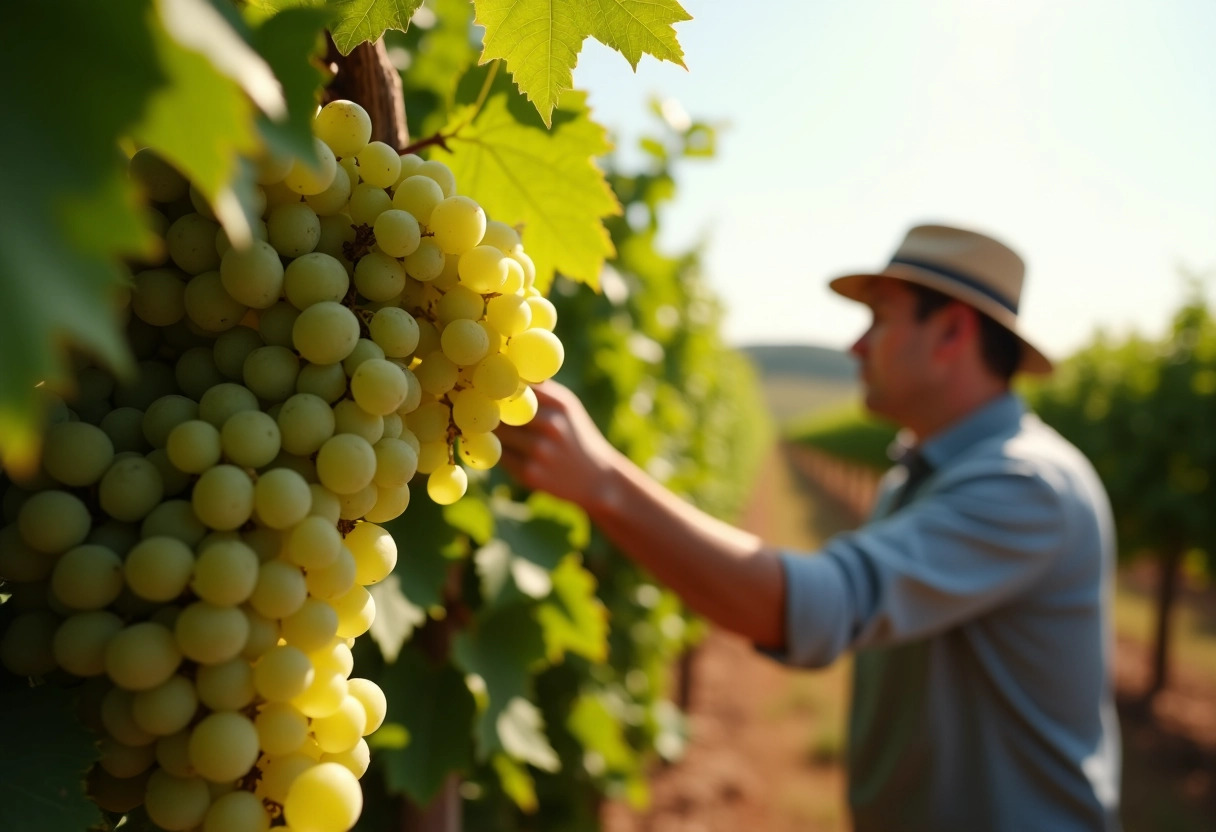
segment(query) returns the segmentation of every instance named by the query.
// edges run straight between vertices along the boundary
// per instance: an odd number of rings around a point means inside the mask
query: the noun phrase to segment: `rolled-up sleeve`
[[[1029,468],[1005,460],[1003,464],[960,466],[905,508],[860,530],[835,537],[816,555],[781,554],[786,580],[786,645],[783,651],[764,651],[780,661],[815,668],[829,664],[845,650],[905,642],[938,633],[1016,598],[1045,574],[1063,551],[1067,537],[1066,516],[1058,491]]]

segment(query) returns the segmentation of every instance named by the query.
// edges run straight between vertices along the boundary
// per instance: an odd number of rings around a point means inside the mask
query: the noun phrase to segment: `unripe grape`
[[[215,235],[219,228],[218,223],[197,213],[189,213],[180,217],[171,224],[166,233],[165,240],[170,255],[174,263],[187,274],[194,275],[215,269],[219,266],[219,256],[215,246]]]
[[[299,202],[277,206],[271,210],[267,217],[268,242],[280,256],[294,258],[313,251],[320,239],[320,224],[316,213],[308,204]]]
[[[322,193],[329,187],[336,175],[337,163],[334,152],[321,138],[314,138],[314,150],[318,160],[313,164],[300,159],[295,160],[290,171],[283,181],[288,188],[298,194],[309,195]]]
[[[404,400],[409,388],[408,382],[401,368],[386,359],[370,359],[361,364],[350,378],[350,389],[356,403],[366,412],[381,416],[395,412]]]
[[[169,832],[181,832],[192,829],[202,822],[212,799],[205,780],[197,777],[179,778],[157,769],[149,777],[144,805],[145,810],[150,820]]]
[[[219,530],[232,530],[238,528],[252,517],[254,488],[249,476],[240,468],[227,464],[215,466],[202,474],[196,483],[192,495],[192,505],[197,516],[208,527]]]
[[[409,212],[396,208],[391,208],[383,211],[376,217],[373,229],[377,244],[388,255],[394,257],[404,257],[414,252],[421,241],[421,230],[417,219]]]
[[[346,536],[345,544],[354,556],[356,564],[356,579],[359,584],[370,585],[383,580],[393,569],[397,560],[397,547],[392,535],[374,523],[366,522],[357,524]]]
[[[405,285],[406,271],[401,262],[386,254],[372,251],[360,259],[355,269],[354,281],[357,289],[362,296],[373,302],[381,302],[388,301],[400,294]]]
[[[17,524],[22,539],[31,549],[49,554],[58,554],[80,544],[88,536],[91,520],[87,507],[78,497],[65,491],[49,490],[39,492],[28,498],[18,511]]]
[[[334,364],[340,362],[348,356],[359,340],[359,323],[353,312],[336,302],[323,301],[311,305],[302,311],[293,328],[293,344],[302,357],[315,364]]]
[[[229,606],[243,603],[252,593],[257,581],[260,564],[257,554],[241,540],[220,540],[203,547],[195,562],[190,586],[196,595],[203,600],[218,606]]]
[[[282,561],[271,561],[260,564],[258,581],[248,603],[260,614],[270,619],[280,619],[295,612],[303,604],[308,592],[304,576],[298,567]]]
[[[376,311],[369,323],[369,332],[374,343],[381,347],[387,357],[403,358],[412,355],[418,344],[419,334],[418,323],[410,313],[398,307],[385,307]]]
[[[175,426],[167,436],[165,449],[169,459],[176,468],[186,473],[202,473],[218,463],[222,454],[221,433],[211,423],[200,420],[191,420]]]
[[[276,421],[267,414],[258,410],[249,410],[236,413],[225,422],[220,433],[222,449],[225,457],[235,465],[248,468],[259,468],[271,462],[280,453],[281,435]],[[281,349],[271,347],[261,349]]]
[[[315,675],[314,669],[306,654],[297,647],[290,645],[280,645],[270,649],[254,664],[254,685],[259,695],[270,702],[287,702],[304,692],[313,682]]]
[[[128,554],[123,567],[126,583],[139,597],[156,602],[166,602],[178,597],[186,588],[193,573],[194,565],[194,556],[188,544],[174,538],[157,535],[148,538],[135,545]]]
[[[261,800],[251,792],[236,790],[216,798],[207,811],[200,832],[267,832],[270,827],[271,818]]]
[[[444,464],[432,471],[428,477],[427,486],[428,494],[435,503],[442,505],[448,505],[454,503],[464,496],[468,485],[467,475],[461,467],[451,464]]]
[[[486,219],[484,212],[476,202],[467,196],[449,196],[436,205],[427,224],[434,233],[434,241],[444,253],[460,255],[478,245],[485,231]]]
[[[258,331],[266,345],[289,348],[292,346],[292,331],[300,310],[285,301],[278,301],[272,306],[260,313],[258,321]],[[244,375],[244,366],[242,366],[242,378]]]
[[[192,720],[198,705],[198,699],[193,682],[181,675],[175,675],[156,687],[141,691],[135,694],[132,700],[132,715],[135,722],[141,729],[155,736],[168,736],[184,729]]]
[[[117,554],[106,547],[94,544],[83,544],[69,550],[59,557],[51,576],[51,588],[57,600],[68,608],[79,610],[98,610],[108,605],[118,597],[123,587],[123,561]]]
[[[408,276],[422,282],[433,281],[440,277],[444,270],[445,264],[445,255],[431,238],[423,238],[414,252],[406,256],[402,262]]]
[[[434,208],[445,198],[442,187],[428,176],[413,175],[402,180],[397,186],[391,202],[394,208],[408,212],[422,225],[428,225]]]
[[[342,211],[347,205],[353,189],[351,177],[343,165],[339,164],[336,168],[334,178],[326,189],[319,193],[305,196],[305,201],[318,217],[322,218],[335,215]]]
[[[427,160],[417,166],[416,174],[429,177],[439,185],[445,197],[453,197],[456,192],[456,182],[452,171],[442,162],[435,160]]]
[[[87,677],[99,676],[105,672],[105,649],[110,639],[124,628],[122,620],[112,612],[100,610],[78,613],[65,619],[55,632],[52,643],[52,653],[59,666],[76,676]]]
[[[553,376],[560,368],[564,359],[564,349],[561,343],[553,333],[542,329],[529,329],[512,337],[508,343],[505,353],[519,371],[521,378],[532,383],[539,383]]]
[[[259,478],[254,491],[254,507],[257,518],[272,529],[289,529],[306,517],[311,507],[311,493],[308,482],[295,471],[283,467],[264,472]]]
[[[375,618],[376,606],[373,596],[361,585],[356,584],[346,592],[330,601],[338,617],[336,635],[342,638],[356,638],[368,631]]]
[[[179,321],[185,314],[184,298],[185,284],[176,270],[164,269],[152,269],[135,274],[131,302],[132,309],[140,319],[154,326],[164,327]]]
[[[392,199],[383,189],[370,184],[363,183],[354,187],[348,205],[348,210],[352,223],[358,226],[374,226],[375,220],[383,212],[392,208]]]
[[[258,734],[251,720],[239,713],[220,711],[207,716],[194,727],[189,740],[189,754],[191,763],[200,776],[217,783],[231,782],[245,775],[252,768],[258,757]]]
[[[369,443],[374,444],[382,437],[384,428],[382,416],[365,411],[355,400],[345,399],[334,405],[331,412],[334,420],[334,434],[351,434],[359,436]]]
[[[174,630],[175,639],[182,654],[195,661],[205,664],[213,664],[227,661],[239,655],[245,644],[249,630],[248,620],[240,609],[232,606],[219,606],[202,600],[189,605],[178,616]]]
[[[313,122],[313,132],[319,139],[327,144],[337,156],[345,157],[356,156],[368,145],[372,132],[372,125],[370,117],[364,108],[357,103],[349,100],[339,99],[327,103],[318,113]]]
[[[335,402],[345,394],[347,389],[347,376],[341,363],[325,364],[307,364],[302,367],[297,378],[296,388],[298,393],[314,395],[328,403]]]
[[[303,746],[308,737],[309,725],[308,719],[295,708],[286,702],[269,702],[260,709],[255,719],[260,744],[265,753],[271,756],[279,756],[296,752]]]
[[[102,509],[112,518],[127,522],[141,520],[160,502],[164,494],[164,483],[157,468],[146,459],[137,456],[129,458],[116,460],[104,474],[98,486],[98,501]]]
[[[444,354],[455,364],[462,367],[473,365],[485,358],[491,346],[485,330],[476,321],[465,318],[461,318],[452,321],[445,326],[441,333],[441,347]]]
[[[199,700],[207,707],[214,711],[237,711],[246,707],[257,696],[253,681],[253,670],[248,660],[243,656],[238,656],[227,661],[214,664],[199,665],[195,682]]]
[[[517,426],[526,424],[532,420],[538,411],[538,402],[536,396],[531,387],[525,386],[524,390],[517,396],[504,400],[500,404],[500,419],[503,424]]]
[[[501,250],[494,246],[482,244],[469,249],[459,256],[458,266],[460,283],[480,294],[487,294],[500,291],[507,277],[507,259]]]
[[[247,410],[259,410],[259,405],[256,396],[244,386],[233,383],[222,383],[208,390],[199,402],[199,419],[209,423],[219,430],[233,414]]]
[[[259,398],[268,402],[281,402],[294,393],[300,366],[298,358],[292,350],[282,346],[264,346],[252,351],[246,359],[243,369],[243,379],[247,387]]]
[[[350,279],[342,263],[331,255],[318,251],[313,251],[297,258],[287,265],[284,274],[283,289],[288,301],[300,311],[312,305],[324,301],[341,302],[349,291]]]
[[[361,437],[350,434],[337,434],[323,444],[317,454],[317,473],[321,484],[338,495],[351,494],[361,490],[372,482],[375,469],[375,454],[371,444]]]
[[[233,248],[226,253],[219,265],[220,278],[225,292],[234,300],[243,305],[258,309],[268,308],[278,300],[282,289],[284,270],[278,251],[269,241],[253,240],[248,248]]]
[[[162,684],[170,678],[180,664],[182,657],[173,634],[164,625],[149,621],[130,625],[112,637],[106,647],[105,654],[106,671],[112,681],[121,688],[132,691],[146,690]]]

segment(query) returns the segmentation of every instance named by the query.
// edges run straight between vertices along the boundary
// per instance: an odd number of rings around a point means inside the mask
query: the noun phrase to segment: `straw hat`
[[[1022,342],[1022,357],[1018,370],[1031,373],[1049,373],[1052,369],[1052,362],[1021,333],[1018,323],[1018,309],[1025,271],[1024,261],[1009,247],[986,235],[953,227],[937,225],[924,225],[911,228],[886,267],[879,272],[844,275],[829,282],[830,289],[850,299],[865,303],[869,283],[876,277],[894,278],[925,286],[968,304],[1006,328]]]

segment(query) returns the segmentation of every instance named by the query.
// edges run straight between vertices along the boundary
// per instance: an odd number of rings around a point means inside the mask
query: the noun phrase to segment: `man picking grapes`
[[[941,225],[911,228],[885,268],[836,278],[830,288],[871,308],[872,323],[855,344],[867,409],[900,425],[903,456],[883,481],[874,515],[862,529],[832,538],[816,556],[774,550],[756,537],[709,517],[667,491],[609,445],[571,391],[551,381],[536,388],[541,410],[529,425],[502,432],[504,465],[524,484],[578,503],[609,538],[706,617],[783,661],[804,667],[823,667],[848,650],[856,652],[848,755],[849,799],[857,832],[1013,830],[1117,830],[1120,746],[1110,681],[1110,594],[1115,548],[1108,497],[1089,463],[1078,451],[1029,412],[1009,386],[1016,372],[1048,373],[1052,364],[1021,335],[1017,316],[1025,265],[1015,252],[989,236]]]

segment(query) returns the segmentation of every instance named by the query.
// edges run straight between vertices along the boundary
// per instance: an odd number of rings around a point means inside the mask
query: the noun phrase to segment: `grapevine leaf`
[[[449,774],[468,770],[472,765],[472,749],[468,739],[475,712],[475,703],[462,674],[450,664],[433,667],[416,648],[406,647],[395,665],[386,668],[379,681],[385,693],[388,705],[385,725],[368,739],[377,759],[385,767],[387,784],[392,791],[405,794],[420,805],[427,805],[439,791]],[[401,727],[408,733],[409,741],[403,748],[401,742],[385,742],[385,737],[401,734]]]
[[[355,47],[364,42],[375,42],[389,29],[405,31],[413,14],[422,4],[424,0],[331,0],[330,5],[337,15],[331,29],[331,35],[336,46],[343,55],[348,55]]]
[[[534,781],[525,766],[521,765],[506,754],[495,754],[492,764],[503,790],[520,809],[527,813],[534,813],[539,807]]]
[[[455,135],[448,142],[451,152],[437,149],[432,157],[441,160],[452,169],[463,191],[478,201],[490,217],[523,228],[524,247],[536,265],[538,289],[546,290],[556,270],[573,279],[596,286],[605,258],[614,255],[614,248],[600,218],[620,213],[620,206],[593,159],[611,149],[603,128],[592,121],[582,93],[567,94],[563,107],[575,116],[549,131],[522,123],[510,111],[506,95],[491,96],[470,124],[471,107],[455,111],[443,133]]]
[[[534,519],[526,509],[517,517],[505,516],[501,513],[510,505],[514,514],[516,504],[499,504],[494,538],[481,547],[475,555],[477,570],[482,579],[483,600],[487,606],[502,606],[528,598],[537,599],[547,597],[552,589],[551,573],[571,549],[569,527],[549,519]]]
[[[544,721],[539,709],[525,698],[515,697],[509,701],[505,709],[499,713],[497,721],[497,732],[504,750],[514,758],[530,764],[544,771],[553,772],[560,769],[560,760],[544,734]]]
[[[607,657],[608,618],[606,609],[596,595],[596,583],[594,577],[582,567],[576,554],[565,558],[552,575],[553,592],[537,609],[537,618],[542,626],[548,658],[552,662],[558,662],[565,652],[573,652],[593,662],[604,662]]]
[[[208,0],[158,0],[163,25],[177,43],[186,48],[204,55],[216,70],[238,84],[255,104],[271,118],[283,118],[287,113],[281,85],[271,68],[231,24],[241,22],[237,15],[228,20]]]
[[[592,26],[590,34],[605,45],[622,53],[635,71],[643,53],[648,53],[661,60],[665,60],[684,67],[683,52],[672,27],[674,23],[690,20],[691,16],[674,0],[593,0],[588,3]]]
[[[475,0],[476,22],[485,28],[480,64],[502,58],[520,90],[531,100],[547,126],[562,94],[573,87],[573,71],[583,42],[590,32],[589,16],[581,0]]]
[[[4,738],[5,752],[0,758],[0,828],[8,832],[41,832],[52,829],[85,829],[103,820],[97,806],[86,797],[84,785],[86,773],[99,755],[93,736],[76,720],[71,696],[65,691],[44,687],[0,690],[0,735]]]
[[[484,684],[486,705],[478,717],[475,733],[479,755],[483,759],[504,748],[498,732],[498,719],[514,698],[528,696],[533,667],[544,664],[545,648],[542,633],[530,606],[516,605],[480,614],[471,628],[459,633],[453,641],[452,655],[457,666],[466,673],[476,675]]]
[[[416,629],[426,621],[425,610],[410,602],[402,591],[399,577],[394,574],[367,589],[374,600],[376,613],[368,633],[379,647],[385,661],[389,663],[396,661],[402,647]]]
[[[153,32],[162,64],[170,76],[170,86],[159,91],[149,101],[147,117],[132,132],[137,141],[154,148],[184,174],[215,209],[216,215],[234,243],[250,237],[251,219],[240,207],[234,184],[250,190],[253,182],[237,175],[241,172],[239,157],[252,155],[259,146],[254,106],[239,85],[223,74],[203,54],[181,47],[165,29],[158,27]]]
[[[479,544],[485,543],[494,533],[494,517],[485,501],[468,494],[468,496],[443,509],[443,520],[454,528],[465,533],[474,541]]]
[[[287,117],[281,120],[260,119],[261,133],[272,149],[281,154],[309,157],[314,153],[311,128],[319,87],[326,77],[314,60],[323,44],[321,33],[329,18],[328,10],[309,8],[294,8],[281,11],[264,21],[252,34],[252,42],[281,81],[287,106]]]
[[[573,72],[584,40],[590,36],[621,52],[635,70],[643,52],[684,66],[682,51],[671,24],[691,18],[675,0],[481,0],[474,0],[476,22],[485,28],[481,65],[496,59],[504,60],[519,89],[534,105],[546,125],[550,124],[553,111],[564,93],[572,88]]]
[[[100,6],[87,0],[55,3],[21,3],[8,8],[0,32],[0,49],[9,70],[0,79],[0,94],[12,113],[21,114],[0,131],[0,157],[5,186],[0,192],[0,355],[4,355],[4,372],[0,374],[0,454],[9,468],[29,467],[36,458],[42,399],[34,388],[40,381],[59,391],[69,387],[71,378],[64,344],[78,346],[120,373],[130,372],[132,362],[116,319],[103,314],[123,277],[115,259],[149,252],[153,239],[138,223],[139,211],[133,189],[126,179],[124,159],[115,149],[122,133],[140,117],[146,96],[166,81],[149,38],[150,0],[124,0]],[[52,43],[31,33],[53,33]]]
[[[599,754],[607,770],[615,772],[630,772],[637,768],[638,758],[625,739],[622,722],[609,708],[600,696],[585,694],[578,698],[567,719],[567,728],[585,749]]]
[[[399,555],[393,574],[398,577],[400,590],[409,603],[424,609],[440,604],[443,599],[443,588],[452,561],[462,556],[464,549],[461,536],[443,520],[442,508],[427,499],[421,499],[411,504],[407,513],[383,525],[394,538],[399,550]]]

